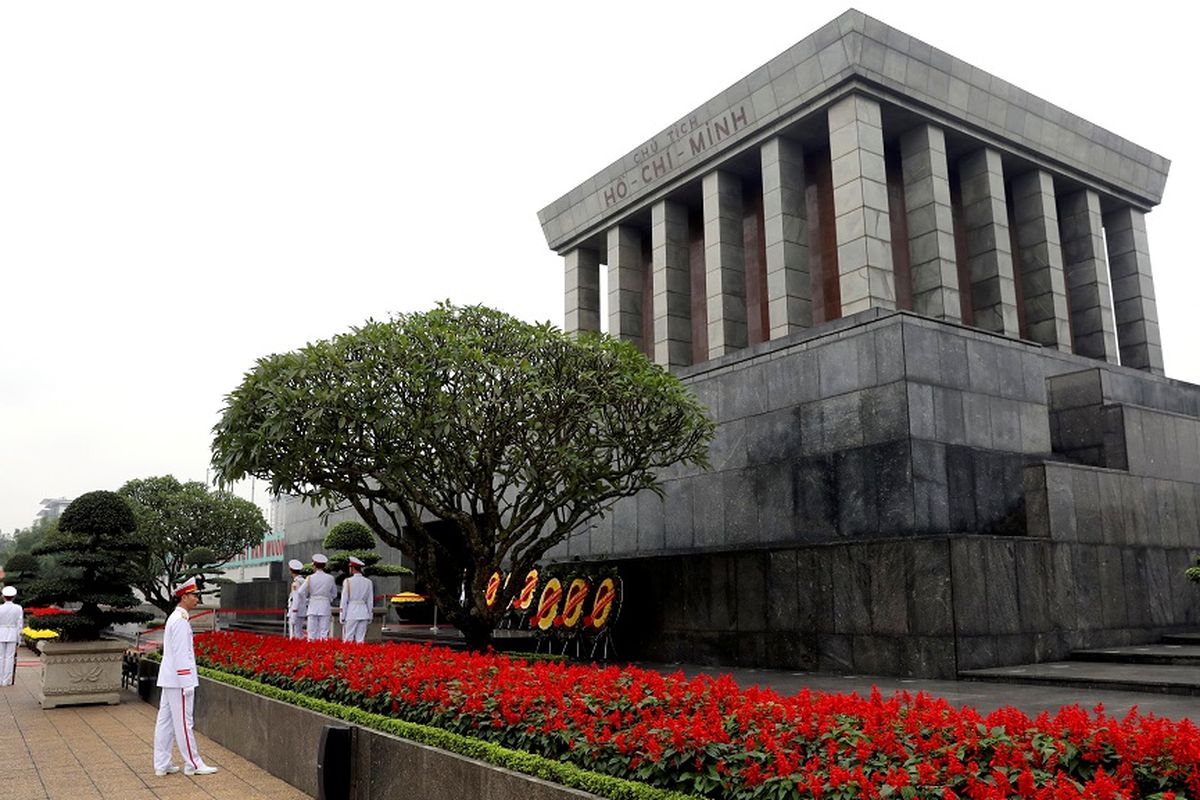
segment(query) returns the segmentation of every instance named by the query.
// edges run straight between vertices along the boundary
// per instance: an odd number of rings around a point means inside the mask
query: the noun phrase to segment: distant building
[[[71,498],[61,497],[56,498],[45,498],[41,500],[42,508],[36,515],[37,518],[41,518],[56,519],[71,502]]]

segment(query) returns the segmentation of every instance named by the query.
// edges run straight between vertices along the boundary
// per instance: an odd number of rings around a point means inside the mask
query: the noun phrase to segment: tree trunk
[[[473,651],[480,652],[486,651],[492,644],[493,627],[486,622],[469,616],[464,619],[458,620],[455,624],[463,635],[468,648]]]

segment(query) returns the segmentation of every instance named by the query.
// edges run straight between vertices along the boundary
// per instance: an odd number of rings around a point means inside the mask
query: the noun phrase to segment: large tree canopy
[[[270,482],[273,491],[298,495],[333,508],[348,502],[377,536],[412,559],[418,580],[473,646],[484,645],[519,582],[513,582],[490,610],[483,600],[487,579],[503,566],[521,575],[586,520],[623,497],[645,490],[661,491],[657,470],[680,462],[703,464],[714,427],[702,407],[672,375],[649,362],[629,344],[598,335],[568,336],[549,325],[531,325],[489,308],[442,305],[431,311],[375,321],[294,352],[262,358],[230,395],[214,433],[213,464],[223,481],[253,475]]]
[[[127,500],[137,522],[136,535],[148,554],[146,565],[136,573],[134,584],[152,604],[168,614],[174,607],[173,587],[197,572],[194,553],[199,548],[211,552],[211,560],[202,565],[223,563],[242,552],[247,547],[260,543],[270,529],[257,506],[226,491],[211,491],[202,483],[194,481],[182,483],[172,475],[128,481],[118,492]],[[200,570],[214,574],[220,570]]]

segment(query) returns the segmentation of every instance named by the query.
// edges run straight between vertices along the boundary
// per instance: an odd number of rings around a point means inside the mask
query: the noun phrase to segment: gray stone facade
[[[768,337],[790,334],[805,322],[805,302],[820,284],[824,309],[817,322],[873,308],[900,308],[1015,336],[1100,359],[1114,358],[1112,335],[1122,364],[1162,374],[1163,368],[1144,214],[1161,200],[1169,161],[852,9],[539,212],[547,243],[566,259],[566,330],[599,330],[599,259],[617,225],[653,239],[655,357],[665,367],[685,366],[753,344],[744,322],[765,314]],[[751,277],[758,254],[738,231],[744,215],[743,181],[760,187],[763,275]],[[689,212],[703,216],[703,264],[689,264]],[[797,200],[807,190],[831,207],[829,219],[812,220]],[[688,296],[693,284],[707,286],[707,295],[699,306]],[[759,279],[769,287],[760,299],[745,290]],[[707,332],[707,347],[692,347],[696,330]],[[804,169],[809,154],[823,169]],[[814,260],[814,243],[828,252]],[[1068,218],[1060,220],[1060,195]],[[1107,235],[1108,253],[1097,249]]]
[[[948,677],[963,669],[1065,657],[1072,648],[1138,643],[1200,622],[1200,612],[1182,573],[1200,547],[1200,387],[911,314],[873,310],[681,372],[684,382],[710,406],[718,425],[709,470],[679,468],[664,476],[664,499],[648,493],[622,501],[552,554],[555,559],[618,564],[627,586],[618,640],[644,658],[806,669]]]
[[[857,11],[851,9],[666,128],[538,213],[550,248],[564,253],[609,219],[667,193],[675,182],[699,165],[744,152],[797,116],[823,108],[831,97],[849,88],[878,94],[935,120],[949,129],[962,130],[1020,152],[1034,164],[1058,164],[1106,195],[1112,193],[1141,207],[1160,203],[1170,161],[924,42]]]
[[[553,558],[618,564],[626,582],[625,609],[617,628],[624,655],[716,663],[930,676],[1067,655],[1072,648],[1145,642],[1198,621],[1182,572],[1200,547],[1200,388],[1165,379],[1144,215],[1162,199],[1168,160],[857,11],[848,11],[543,209],[539,215],[548,245],[566,259],[566,330],[600,330],[600,258],[608,257],[610,333],[632,341],[682,378],[718,422],[708,470],[675,468],[662,474],[664,492],[625,499],[553,552]]]

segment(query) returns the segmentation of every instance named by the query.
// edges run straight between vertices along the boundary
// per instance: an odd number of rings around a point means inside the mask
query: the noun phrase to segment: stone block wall
[[[827,544],[796,548],[664,557],[618,563],[625,585],[625,606],[615,632],[618,642],[649,659],[706,664],[731,664],[807,670],[952,675],[954,670],[952,609],[947,540],[943,539],[912,539],[848,545]]]
[[[1195,483],[1200,482],[1200,388],[1176,381],[1132,379],[1127,375],[1101,369],[1089,369],[1052,377],[1048,382],[1053,450],[1073,461],[1128,471],[1134,474],[1183,479]]]
[[[922,537],[741,552],[671,556],[617,562],[625,583],[625,609],[614,633],[623,653],[668,662],[754,666],[799,670],[951,678],[964,669],[1062,658],[1102,633],[1110,644],[1143,641],[1142,627],[1163,631],[1195,619],[1189,593],[1168,575],[1179,563],[1111,546],[1103,550],[1026,537],[969,535]],[[1145,613],[1151,594],[1169,579],[1179,601],[1169,615]]]
[[[221,607],[229,609],[285,609],[290,587],[290,580],[275,581],[257,580],[251,582],[224,584],[221,588]]]
[[[664,472],[664,498],[648,493],[620,501],[612,510],[551,553],[555,559],[662,554],[685,551],[833,541],[851,538],[1020,529],[1023,498],[1022,470],[1027,462],[1050,454],[1044,363],[1039,347],[901,312],[870,311],[820,327],[824,334],[766,343],[681,373],[686,385],[709,407],[719,427],[709,452],[711,470],[677,468]]]
[[[552,558],[617,564],[626,582],[625,607],[616,631],[623,657],[812,670],[948,677],[960,670],[1065,657],[1075,648],[1147,642],[1200,621],[1183,571],[1200,546],[1200,387],[910,314],[873,310],[683,372],[682,378],[710,408],[718,424],[709,471],[675,469],[664,475],[665,499],[647,493],[625,500],[553,552]]]
[[[1029,501],[1029,531],[1069,554],[1069,600],[1073,600],[1075,612],[1068,625],[1087,639],[1113,645],[1151,641],[1165,631],[1200,623],[1194,588],[1182,574],[1200,551],[1200,484],[1138,475],[1123,471],[1068,463],[1048,463],[1028,468],[1026,475]]]

